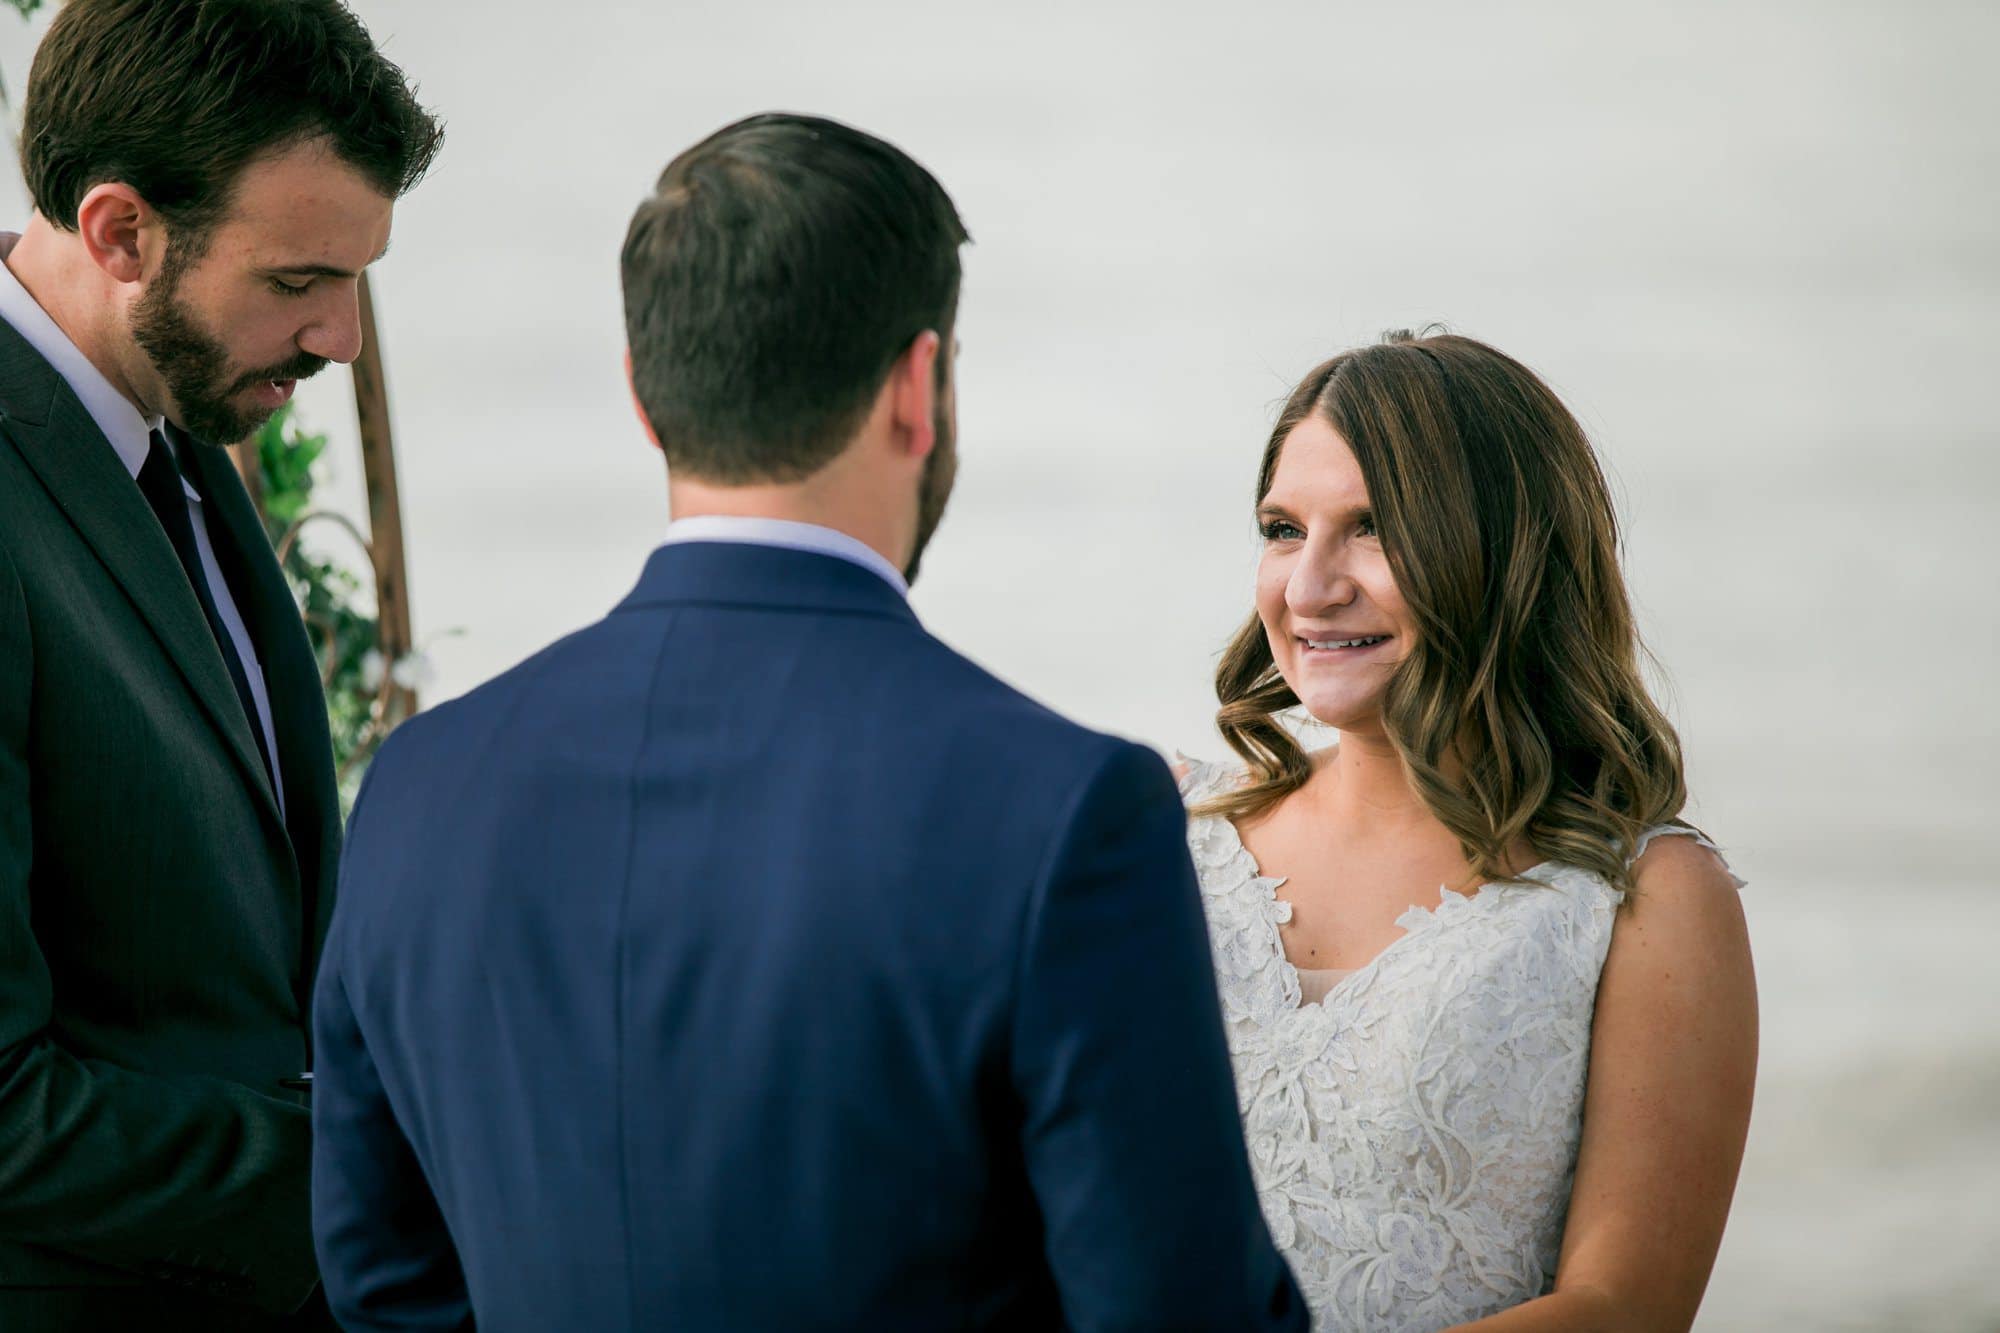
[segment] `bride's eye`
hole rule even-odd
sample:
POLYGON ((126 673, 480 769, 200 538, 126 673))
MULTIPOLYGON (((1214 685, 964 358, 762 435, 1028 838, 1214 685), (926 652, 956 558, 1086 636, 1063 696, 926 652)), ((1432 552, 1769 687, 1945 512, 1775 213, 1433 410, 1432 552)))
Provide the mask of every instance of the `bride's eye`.
POLYGON ((1365 537, 1378 537, 1379 534, 1373 514, 1368 512, 1364 512, 1356 518, 1355 528, 1357 535, 1365 537))
POLYGON ((1259 531, 1264 540, 1274 542, 1296 540, 1304 536, 1301 529, 1288 521, 1280 519, 1270 519, 1259 524, 1259 531))

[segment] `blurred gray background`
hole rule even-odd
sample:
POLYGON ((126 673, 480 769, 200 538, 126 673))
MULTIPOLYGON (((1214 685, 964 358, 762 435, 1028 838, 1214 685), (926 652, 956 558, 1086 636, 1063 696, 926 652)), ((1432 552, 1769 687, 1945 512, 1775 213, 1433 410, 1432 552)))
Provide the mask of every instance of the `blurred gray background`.
MULTIPOLYGON (((1385 329, 1438 319, 1540 369, 1590 427, 1623 504, 1632 586, 1692 761, 1693 811, 1744 874, 1764 1001, 1760 1099, 1736 1206, 1700 1329, 2000 1330, 2000 892, 1996 892, 1996 479, 1992 360, 2000 348, 2000 6, 1991 3, 987 5, 353 0, 451 129, 439 167, 398 212, 394 252, 375 274, 399 443, 418 636, 436 663, 432 701, 461 692, 605 610, 627 590, 666 521, 662 470, 627 408, 615 257, 631 210, 670 155, 730 119, 772 107, 829 113, 895 140, 941 177, 973 230, 961 320, 961 485, 914 600, 931 629, 1004 676, 1081 719, 1170 748, 1216 756, 1209 678, 1217 651, 1250 605, 1252 473, 1278 402, 1309 365, 1385 329)), ((344 442, 326 483, 349 511, 363 511, 346 379, 331 373, 301 392, 302 418, 344 442)), ((40 28, 2 15, 0 67, 17 96, 40 28)), ((0 223, 27 208, 9 172, 0 223)))

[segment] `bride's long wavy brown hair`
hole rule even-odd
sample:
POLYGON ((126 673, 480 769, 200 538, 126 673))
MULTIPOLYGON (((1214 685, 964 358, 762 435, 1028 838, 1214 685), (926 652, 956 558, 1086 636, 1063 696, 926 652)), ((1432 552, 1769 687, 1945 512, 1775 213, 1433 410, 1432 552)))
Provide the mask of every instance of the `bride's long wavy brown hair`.
MULTIPOLYGON (((1525 841, 1539 857, 1590 869, 1618 887, 1630 888, 1629 858, 1645 828, 1677 819, 1687 798, 1677 733, 1648 694, 1639 667, 1643 651, 1620 570, 1617 521, 1603 475, 1581 425, 1535 373, 1490 346, 1462 336, 1400 332, 1316 366, 1291 394, 1263 452, 1256 501, 1267 495, 1285 441, 1297 425, 1317 413, 1343 437, 1358 462, 1392 575, 1411 613, 1415 638, 1384 695, 1383 722, 1415 792, 1458 839, 1471 867, 1484 881, 1511 881, 1509 851, 1525 841)), ((1224 652, 1216 678, 1221 734, 1250 767, 1247 784, 1202 806, 1198 812, 1238 819, 1260 815, 1304 785, 1312 770, 1307 754, 1277 715, 1300 702, 1277 670, 1265 628, 1254 612, 1224 652)))

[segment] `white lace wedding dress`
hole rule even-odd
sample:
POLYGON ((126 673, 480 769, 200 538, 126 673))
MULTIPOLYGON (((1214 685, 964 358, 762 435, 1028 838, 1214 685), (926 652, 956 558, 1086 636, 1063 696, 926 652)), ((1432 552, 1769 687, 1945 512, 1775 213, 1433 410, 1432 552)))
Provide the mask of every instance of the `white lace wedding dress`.
MULTIPOLYGON (((1188 833, 1201 884, 1251 1163, 1267 1221, 1305 1293, 1319 1330, 1434 1330, 1503 1310, 1544 1293, 1553 1277, 1577 1152, 1595 992, 1622 895, 1594 873, 1551 862, 1527 872, 1549 887, 1490 885, 1467 897, 1447 890, 1435 912, 1412 906, 1397 922, 1406 932, 1367 965, 1333 980, 1322 1001, 1303 1004, 1299 972, 1285 958, 1279 927, 1291 915, 1225 818, 1194 818, 1188 833)), ((1193 764, 1181 783, 1191 806, 1239 783, 1238 764, 1193 764)), ((1699 834, 1671 825, 1650 831, 1639 847, 1659 834, 1699 834)))

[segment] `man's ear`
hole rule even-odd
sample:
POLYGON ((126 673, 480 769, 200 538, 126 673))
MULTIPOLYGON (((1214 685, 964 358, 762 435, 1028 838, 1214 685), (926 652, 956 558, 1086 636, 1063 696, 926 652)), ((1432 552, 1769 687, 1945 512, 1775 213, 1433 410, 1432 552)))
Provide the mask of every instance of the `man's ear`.
POLYGON ((77 231, 88 256, 107 276, 120 283, 142 282, 146 268, 146 251, 150 245, 164 250, 164 236, 158 216, 135 189, 121 182, 109 182, 95 186, 87 193, 78 208, 77 231))
POLYGON ((927 329, 914 339, 893 367, 890 380, 892 420, 899 448, 918 461, 928 456, 936 444, 936 410, 937 390, 935 367, 941 346, 940 334, 927 329))
POLYGON ((656 449, 664 450, 646 411, 638 396, 634 379, 633 357, 628 347, 624 356, 625 377, 635 412, 648 438, 656 449))

